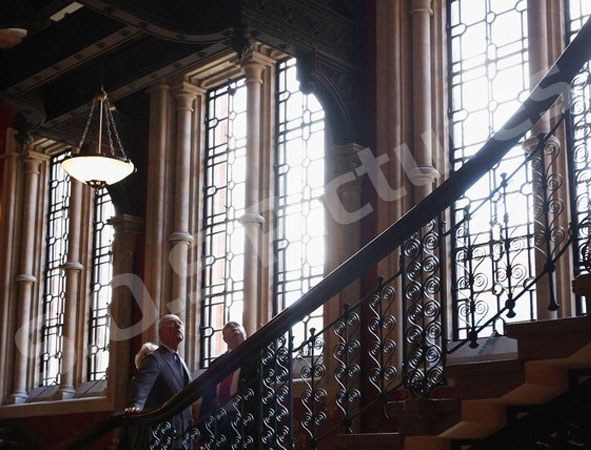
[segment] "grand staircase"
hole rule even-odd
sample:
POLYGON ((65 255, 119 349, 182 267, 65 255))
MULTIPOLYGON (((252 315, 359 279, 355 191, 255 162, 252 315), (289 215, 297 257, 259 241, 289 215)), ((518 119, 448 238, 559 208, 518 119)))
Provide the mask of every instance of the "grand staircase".
POLYGON ((575 318, 508 324, 505 337, 496 338, 502 342, 514 337, 516 345, 497 345, 501 351, 509 349, 507 353, 478 354, 469 361, 448 364, 446 372, 450 386, 435 393, 448 398, 398 400, 389 402, 390 417, 382 420, 381 428, 390 428, 389 432, 377 432, 342 434, 335 438, 335 448, 341 450, 388 450, 392 449, 421 450, 437 449, 456 450, 468 448, 483 449, 574 448, 590 448, 589 431, 574 434, 578 417, 588 421, 591 417, 591 316, 575 318), (417 428, 422 428, 423 433, 417 433, 417 428))
MULTIPOLYGON (((583 317, 558 320, 507 325, 507 336, 517 336, 518 357, 501 361, 481 362, 453 368, 450 381, 455 382, 459 394, 464 397, 461 402, 461 418, 459 422, 436 436, 405 436, 402 448, 410 450, 477 448, 528 448, 519 443, 514 447, 496 447, 486 440, 502 435, 511 436, 517 433, 535 442, 544 440, 553 429, 540 430, 534 425, 517 427, 517 419, 543 412, 548 408, 556 409, 572 403, 571 395, 578 390, 586 375, 591 375, 591 317, 583 317), (500 372, 503 376, 497 377, 500 372)), ((554 424, 557 431, 562 426, 568 426, 570 418, 565 414, 560 422, 554 424)), ((591 404, 587 404, 587 414, 591 413, 591 404)), ((565 438, 563 444, 569 441, 565 438)))
POLYGON ((575 154, 590 147, 591 75, 579 73, 591 58, 591 24, 589 20, 516 113, 476 154, 434 191, 236 349, 215 360, 207 371, 159 408, 131 416, 118 413, 59 448, 86 449, 115 429, 128 426, 150 425, 150 449, 169 449, 179 440, 207 450, 246 449, 303 450, 404 448, 410 450, 478 448, 496 449, 559 448, 591 448, 586 418, 590 415, 591 324, 588 316, 555 320, 512 323, 524 301, 547 302, 547 310, 556 312, 569 294, 561 284, 575 273, 581 281, 591 270, 591 182, 583 192, 575 176, 557 172, 558 160, 575 167, 575 154), (218 384, 247 362, 257 368, 256 379, 246 380, 228 404, 208 412, 204 419, 186 430, 175 430, 169 418, 198 401, 210 386, 218 384), (494 170, 511 150, 520 149, 527 132, 552 108, 563 93, 568 107, 552 120, 551 129, 533 137, 534 144, 518 167, 499 174, 494 170), (521 235, 510 212, 513 193, 532 193, 526 233, 521 235), (457 208, 456 202, 481 178, 496 179, 496 186, 488 197, 457 208), (329 302, 323 328, 302 331, 301 322, 329 302), (366 280, 386 256, 395 263, 387 278, 379 277, 373 288, 366 280), (341 302, 340 294, 355 280, 363 280, 366 296, 341 302), (462 322, 462 328, 450 326, 447 314, 462 322), (525 267, 518 265, 519 257, 534 261, 525 267), (560 134, 567 134, 566 146, 558 146, 560 134), (462 339, 456 342, 447 341, 451 335, 462 339), (516 175, 519 171, 531 174, 523 178, 516 175))

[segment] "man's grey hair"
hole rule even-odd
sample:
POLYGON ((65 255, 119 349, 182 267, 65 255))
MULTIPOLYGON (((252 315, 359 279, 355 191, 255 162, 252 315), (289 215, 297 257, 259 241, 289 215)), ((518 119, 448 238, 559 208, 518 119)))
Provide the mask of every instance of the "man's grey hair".
POLYGON ((167 314, 163 316, 162 316, 158 323, 158 330, 161 330, 165 324, 172 320, 179 320, 182 325, 183 321, 177 315, 173 314, 167 314))

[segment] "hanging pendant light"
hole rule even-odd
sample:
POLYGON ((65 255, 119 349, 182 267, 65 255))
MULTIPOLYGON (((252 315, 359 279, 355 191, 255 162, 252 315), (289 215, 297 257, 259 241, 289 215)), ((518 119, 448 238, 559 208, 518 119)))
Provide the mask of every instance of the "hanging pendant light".
POLYGON ((110 104, 106 93, 103 88, 94 98, 86 125, 78 147, 73 150, 73 154, 61 163, 63 169, 72 177, 94 188, 101 188, 118 182, 135 172, 135 167, 125 152, 116 128, 110 104), (95 110, 97 114, 96 122, 94 126, 96 132, 94 142, 85 143, 87 135, 92 123, 95 110), (105 144, 103 137, 103 128, 108 138, 105 144))

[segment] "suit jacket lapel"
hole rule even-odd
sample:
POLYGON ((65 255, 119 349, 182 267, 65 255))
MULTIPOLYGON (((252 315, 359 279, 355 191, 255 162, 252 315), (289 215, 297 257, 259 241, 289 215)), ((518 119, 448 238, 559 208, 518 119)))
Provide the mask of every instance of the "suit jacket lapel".
POLYGON ((180 358, 181 363, 184 370, 184 382, 183 387, 187 385, 191 380, 191 374, 186 364, 182 358, 180 358))
POLYGON ((182 388, 185 386, 184 379, 184 374, 180 374, 178 370, 174 361, 174 357, 172 353, 168 349, 164 349, 164 359, 168 365, 173 375, 179 384, 180 388, 182 388))

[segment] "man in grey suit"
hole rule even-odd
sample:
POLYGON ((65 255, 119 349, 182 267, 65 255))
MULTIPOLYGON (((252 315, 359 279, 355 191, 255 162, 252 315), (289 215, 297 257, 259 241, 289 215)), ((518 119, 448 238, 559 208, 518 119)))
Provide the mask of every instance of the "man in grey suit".
MULTIPOLYGON (((190 382, 191 376, 184 362, 177 352, 178 347, 184 338, 184 324, 178 316, 171 314, 167 314, 160 319, 158 326, 160 345, 157 349, 145 357, 133 381, 129 406, 126 410, 127 413, 134 413, 144 410, 153 409, 158 407, 183 388, 190 382)), ((192 440, 178 438, 190 427, 192 420, 192 414, 190 406, 169 420, 177 437, 172 445, 172 449, 192 449, 192 440)), ((135 442, 131 448, 141 448, 145 443, 146 436, 136 436, 135 442)))

